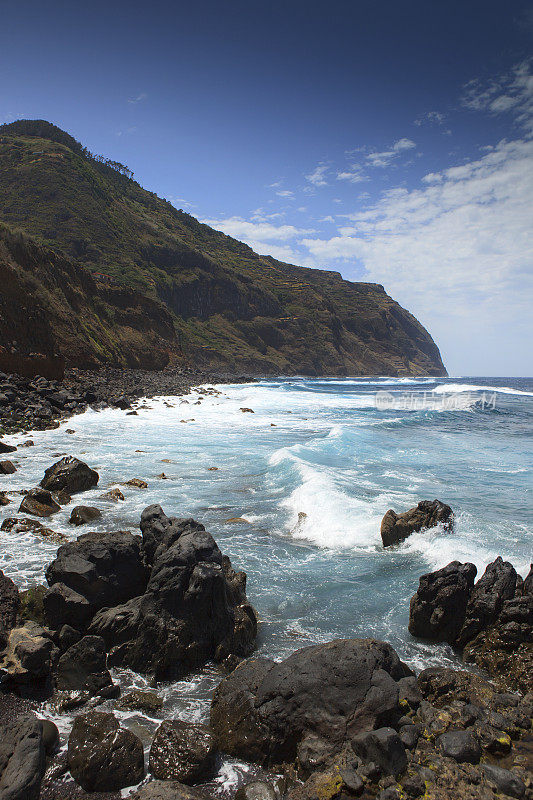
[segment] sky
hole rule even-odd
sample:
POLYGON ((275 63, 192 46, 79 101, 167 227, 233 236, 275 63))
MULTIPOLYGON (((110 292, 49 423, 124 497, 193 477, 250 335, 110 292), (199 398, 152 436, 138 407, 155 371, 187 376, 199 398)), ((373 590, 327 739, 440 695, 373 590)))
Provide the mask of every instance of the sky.
POLYGON ((338 270, 346 279, 378 282, 430 330, 452 375, 532 376, 533 368, 533 6, 521 0, 412 0, 283 0, 188 0, 64 2, 60 0, 0 0, 0 123, 22 118, 47 119, 70 133, 92 151, 129 165, 139 183, 209 224, 251 245, 255 250, 295 264, 338 270))

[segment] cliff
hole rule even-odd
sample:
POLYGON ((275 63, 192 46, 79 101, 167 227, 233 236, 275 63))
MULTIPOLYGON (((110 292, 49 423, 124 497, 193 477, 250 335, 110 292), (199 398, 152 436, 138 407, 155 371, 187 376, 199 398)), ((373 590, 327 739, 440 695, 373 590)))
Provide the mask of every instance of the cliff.
POLYGON ((386 294, 381 285, 344 281, 338 273, 297 267, 256 253, 247 246, 206 225, 142 188, 122 165, 93 156, 65 132, 44 121, 21 121, 0 127, 0 259, 1 277, 0 332, 12 332, 10 347, 47 349, 65 357, 67 364, 85 366, 101 363, 160 366, 173 356, 190 360, 194 365, 255 374, 446 374, 437 346, 420 323, 386 294), (28 314, 39 321, 27 331, 28 314))

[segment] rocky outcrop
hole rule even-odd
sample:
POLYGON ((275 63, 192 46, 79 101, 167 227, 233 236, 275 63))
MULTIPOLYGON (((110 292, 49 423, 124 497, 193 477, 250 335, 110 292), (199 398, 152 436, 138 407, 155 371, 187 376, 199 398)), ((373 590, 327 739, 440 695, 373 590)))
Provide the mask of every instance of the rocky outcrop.
POLYGON ((74 690, 85 691, 92 695, 100 693, 102 689, 107 689, 113 685, 110 673, 107 668, 107 659, 104 640, 99 637, 86 635, 72 644, 59 659, 56 671, 56 685, 59 690, 74 690))
POLYGON ((121 728, 113 714, 93 711, 76 717, 69 737, 67 758, 69 769, 74 779, 88 792, 107 792, 138 784, 144 776, 144 756, 142 742, 131 731, 121 728))
MULTIPOLYGON (((72 601, 78 607, 80 603, 79 596, 87 602, 87 612, 82 615, 84 620, 103 607, 112 607, 133 596, 142 594, 146 588, 147 574, 141 555, 141 538, 127 533, 89 533, 81 535, 75 542, 70 542, 59 548, 56 559, 46 569, 46 579, 52 589, 56 586, 65 587, 73 592, 72 601)), ((44 600, 49 625, 56 630, 63 624, 72 624, 72 614, 67 607, 63 619, 55 603, 52 611, 50 600, 44 600)), ((67 599, 69 592, 62 592, 62 596, 67 599)))
POLYGON ((168 518, 159 506, 148 506, 141 518, 143 560, 149 570, 149 576, 144 593, 119 606, 104 609, 95 616, 90 627, 91 632, 102 636, 110 649, 110 664, 127 666, 143 672, 152 672, 159 678, 180 676, 211 659, 222 661, 231 654, 243 657, 251 654, 254 646, 256 633, 256 614, 246 600, 244 574, 234 572, 228 559, 224 559, 212 536, 198 523, 190 519, 168 518))
POLYGON ((255 613, 246 598, 246 577, 244 573, 234 571, 228 558, 223 556, 211 535, 197 521, 166 516, 159 506, 150 506, 143 513, 141 519, 142 537, 124 533, 88 533, 60 547, 56 558, 45 571, 50 588, 42 598, 44 617, 51 630, 58 631, 65 625, 94 637, 101 637, 109 654, 109 665, 121 665, 162 678, 180 676, 211 659, 222 661, 230 656, 240 658, 250 655, 254 648, 257 625, 255 613))
POLYGON ((477 570, 473 564, 465 564, 455 561, 443 568, 420 578, 418 591, 410 601, 409 630, 411 634, 418 637, 436 641, 445 641, 455 645, 462 628, 469 599, 472 591, 477 570))
POLYGON ((498 558, 488 565, 482 577, 474 585, 475 565, 453 562, 440 570, 421 577, 418 592, 411 598, 409 628, 413 635, 432 640, 447 642, 463 650, 463 658, 485 669, 503 686, 528 692, 533 683, 533 598, 531 574, 523 581, 510 563, 498 558))
POLYGON ((3 460, 5 461, 0 461, 0 474, 7 475, 16 473, 16 468, 12 462, 8 460, 3 460))
POLYGON ((412 674, 389 645, 371 639, 347 639, 310 647, 298 651, 280 664, 264 659, 250 660, 241 665, 222 681, 215 693, 211 709, 211 725, 221 749, 233 755, 267 765, 293 761, 297 756, 304 769, 309 769, 317 761, 326 762, 352 742, 358 734, 395 724, 402 715, 400 703, 400 681, 412 674))
POLYGON ((177 720, 165 720, 157 730, 150 749, 149 764, 151 774, 158 779, 178 781, 185 784, 193 784, 210 779, 214 775, 216 749, 214 739, 208 728, 204 725, 177 720))
POLYGON ((42 722, 33 715, 28 714, 22 716, 8 724, 0 726, 0 799, 5 800, 38 800, 42 778, 45 770, 45 749, 42 722))
POLYGON ((52 492, 65 492, 70 495, 84 491, 93 488, 98 484, 99 476, 97 472, 88 467, 88 465, 73 456, 66 456, 47 469, 41 482, 40 486, 52 492))
POLYGON ((381 525, 381 536, 384 547, 400 543, 413 533, 425 529, 430 529, 442 523, 445 530, 451 528, 453 524, 453 513, 451 507, 436 499, 432 501, 421 501, 414 507, 405 512, 398 514, 390 508, 384 516, 381 525))

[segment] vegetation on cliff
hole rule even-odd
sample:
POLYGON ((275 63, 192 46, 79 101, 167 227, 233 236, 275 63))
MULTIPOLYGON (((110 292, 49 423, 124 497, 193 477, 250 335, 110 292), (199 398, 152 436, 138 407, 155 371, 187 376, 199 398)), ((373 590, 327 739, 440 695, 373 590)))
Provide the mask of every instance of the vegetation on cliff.
MULTIPOLYGON (((0 232, 0 269, 16 268, 19 287, 29 280, 48 325, 49 342, 73 364, 105 362, 136 364, 161 362, 161 352, 183 354, 199 365, 264 374, 446 374, 437 347, 421 324, 387 295, 381 285, 344 281, 338 273, 298 267, 256 254, 248 246, 207 226, 141 187, 126 166, 93 155, 66 133, 46 121, 21 121, 0 127, 0 219, 5 223, 0 232), (81 347, 71 347, 79 334, 81 347)), ((11 299, 3 302, 1 326, 24 328, 16 306, 17 288, 13 288, 11 299)))

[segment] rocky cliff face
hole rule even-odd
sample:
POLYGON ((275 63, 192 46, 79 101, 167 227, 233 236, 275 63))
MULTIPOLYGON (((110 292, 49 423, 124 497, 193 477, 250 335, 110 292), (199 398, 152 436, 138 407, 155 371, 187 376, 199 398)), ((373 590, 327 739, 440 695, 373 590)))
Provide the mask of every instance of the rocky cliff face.
POLYGON ((203 224, 140 187, 134 180, 95 159, 67 134, 44 121, 23 121, 0 127, 0 218, 6 226, 0 232, 0 269, 2 273, 0 328, 9 334, 8 346, 63 354, 68 364, 85 366, 100 363, 161 366, 171 353, 193 361, 196 365, 255 374, 446 374, 437 346, 417 320, 390 298, 380 285, 345 281, 338 273, 297 267, 254 253, 249 247, 203 224), (24 232, 26 238, 13 233, 13 229, 24 232))

